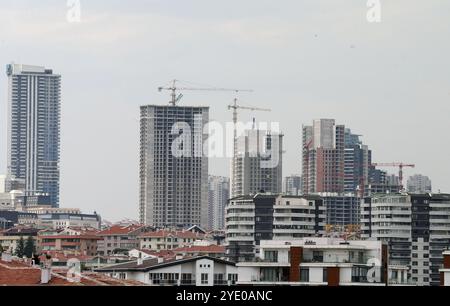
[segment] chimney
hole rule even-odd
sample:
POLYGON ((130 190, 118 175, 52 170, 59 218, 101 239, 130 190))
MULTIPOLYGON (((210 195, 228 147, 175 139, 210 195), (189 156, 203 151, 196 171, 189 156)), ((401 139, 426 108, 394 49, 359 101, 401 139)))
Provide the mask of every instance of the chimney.
POLYGON ((51 278, 51 268, 49 268, 44 265, 45 266, 41 268, 41 284, 48 284, 50 282, 51 278))
POLYGON ((140 251, 138 257, 137 261, 137 265, 139 266, 143 265, 143 261, 142 254, 140 251))

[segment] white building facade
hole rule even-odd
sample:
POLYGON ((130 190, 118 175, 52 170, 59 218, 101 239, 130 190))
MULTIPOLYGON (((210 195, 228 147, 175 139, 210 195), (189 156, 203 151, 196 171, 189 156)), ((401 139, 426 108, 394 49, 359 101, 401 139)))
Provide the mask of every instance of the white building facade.
POLYGON ((252 260, 258 252, 260 240, 280 240, 293 238, 310 237, 317 235, 323 235, 325 231, 326 210, 320 197, 312 196, 305 197, 276 195, 268 194, 258 194, 254 196, 242 196, 231 199, 226 208, 226 236, 227 256, 235 261, 252 260))
POLYGON ((115 278, 130 280, 136 280, 148 285, 157 286, 216 286, 233 285, 237 282, 238 274, 237 269, 234 263, 207 256, 201 256, 190 258, 181 258, 174 260, 165 260, 161 258, 153 258, 105 267, 95 270, 98 272, 103 273, 115 278))
POLYGON ((238 271, 238 285, 263 285, 320 286, 362 286, 366 285, 375 286, 382 286, 391 284, 404 285, 410 284, 407 277, 407 266, 388 266, 386 247, 379 241, 347 241, 340 239, 312 237, 280 241, 261 241, 259 258, 252 262, 243 262, 237 263, 238 271))

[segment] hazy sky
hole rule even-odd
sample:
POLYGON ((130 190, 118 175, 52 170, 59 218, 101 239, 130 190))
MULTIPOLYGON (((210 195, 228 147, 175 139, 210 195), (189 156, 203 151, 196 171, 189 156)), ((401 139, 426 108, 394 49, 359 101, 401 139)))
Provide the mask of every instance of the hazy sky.
MULTIPOLYGON (((81 0, 81 23, 69 23, 66 18, 67 0, 0 0, 0 62, 3 66, 10 62, 43 65, 62 75, 61 168, 61 207, 79 207, 86 212, 99 211, 105 219, 138 218, 139 104, 167 104, 168 96, 155 90, 173 78, 223 87, 255 89, 254 93, 241 94, 241 103, 273 109, 271 113, 242 112, 240 118, 279 121, 285 136, 284 176, 301 172, 301 126, 317 118, 333 118, 360 134, 373 151, 374 162, 402 161, 417 164, 416 170, 407 169, 407 174, 421 173, 431 177, 434 189, 450 192, 450 141, 447 133, 450 129, 450 2, 439 0, 382 0, 381 23, 369 23, 366 18, 367 8, 365 0, 315 0, 303 1, 229 0, 225 1, 203 0, 138 0, 122 1, 81 0)), ((232 120, 226 107, 234 97, 231 93, 184 92, 183 105, 210 105, 210 118, 223 122, 232 120)), ((0 75, 0 110, 1 114, 0 173, 6 172, 6 90, 8 85, 3 71, 0 75)), ((225 158, 210 161, 210 174, 228 175, 228 162, 225 158)))

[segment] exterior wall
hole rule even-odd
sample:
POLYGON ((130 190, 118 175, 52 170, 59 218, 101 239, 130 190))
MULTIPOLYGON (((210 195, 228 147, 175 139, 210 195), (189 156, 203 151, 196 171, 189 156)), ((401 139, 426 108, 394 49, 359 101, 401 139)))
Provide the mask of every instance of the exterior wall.
POLYGON ((292 176, 286 177, 284 181, 283 193, 287 195, 298 196, 302 194, 302 177, 293 175, 292 176))
POLYGON ((7 163, 8 177, 25 180, 25 189, 30 192, 42 192, 50 194, 52 206, 59 207, 59 181, 60 175, 59 171, 60 145, 60 109, 61 99, 60 95, 61 77, 42 67, 12 64, 7 66, 8 86, 8 107, 9 113, 8 136, 8 158, 7 163))
POLYGON ((201 259, 203 260, 197 260, 196 263, 196 286, 213 286, 214 282, 214 261, 205 259, 201 259), (204 275, 208 275, 208 278, 206 283, 204 283, 206 282, 201 280, 202 274, 204 275))
POLYGON ((208 219, 208 229, 213 230, 223 230, 225 226, 225 207, 227 203, 230 196, 230 182, 229 178, 223 177, 213 176, 209 176, 208 185, 209 194, 208 219))
POLYGON ((336 228, 343 228, 349 225, 359 225, 360 223, 361 212, 360 211, 361 200, 359 197, 351 195, 345 195, 341 196, 336 194, 331 194, 323 193, 325 194, 320 194, 323 200, 326 207, 326 224, 332 226, 336 228))
POLYGON ((428 193, 432 192, 432 183, 429 177, 418 174, 417 174, 408 178, 407 184, 407 188, 408 192, 413 193, 423 194, 424 193, 428 193))
POLYGON ((395 276, 396 284, 408 284, 406 275, 407 267, 403 266, 385 266, 382 252, 383 246, 380 241, 358 241, 354 240, 348 241, 341 239, 312 237, 293 240, 279 241, 261 241, 259 260, 250 262, 241 262, 237 264, 239 274, 238 285, 327 285, 331 286, 354 285, 384 285, 383 272, 386 268, 386 275, 395 276), (375 282, 370 282, 369 276, 375 277, 375 282), (373 271, 373 264, 379 262, 373 271))
POLYGON ((217 285, 226 285, 228 280, 231 275, 238 275, 237 267, 226 264, 217 262, 213 260, 205 258, 199 258, 199 259, 170 266, 152 269, 148 271, 143 271, 103 272, 114 278, 122 278, 126 279, 137 280, 149 285, 174 285, 172 286, 181 285, 212 286, 217 285), (166 282, 162 281, 158 283, 154 283, 150 275, 161 275, 159 274, 167 275, 171 274, 171 282, 166 282), (185 284, 181 283, 181 274, 188 274, 193 283, 185 284), (222 273, 224 282, 216 285, 214 276, 222 273), (208 275, 207 280, 202 283, 202 274, 208 275))
MULTIPOLYGON (((4 251, 8 251, 14 254, 21 236, 0 236, 0 245, 3 247, 4 251)), ((38 242, 37 237, 33 237, 33 238, 35 242, 35 247, 38 247, 38 242)), ((30 236, 22 236, 26 244, 26 242, 29 237, 30 236)))
POLYGON ((276 134, 272 135, 267 131, 257 130, 247 130, 245 134, 237 139, 237 144, 236 155, 233 159, 233 165, 231 191, 231 197, 253 194, 257 194, 262 190, 269 193, 282 193, 282 169, 283 135, 276 134), (263 156, 267 154, 272 154, 271 159, 278 162, 270 167, 263 164, 269 160, 263 156))
POLYGON ((366 199, 362 209, 362 238, 372 237, 389 243, 389 260, 391 264, 409 265, 410 269, 409 275, 413 281, 420 285, 431 285, 436 286, 440 284, 440 276, 439 269, 443 262, 442 252, 450 243, 450 195, 446 194, 395 194, 374 196, 370 199, 366 199))
POLYGON ((260 241, 267 240, 282 240, 320 235, 325 233, 325 222, 326 212, 321 199, 317 197, 301 197, 259 194, 253 197, 249 196, 232 199, 226 209, 226 236, 227 256, 234 261, 250 260, 258 254, 260 241))
POLYGON ((97 254, 97 239, 93 238, 89 238, 77 235, 50 236, 42 235, 44 236, 38 236, 38 246, 37 248, 39 252, 54 251, 65 251, 77 253, 82 255, 93 256, 97 254))
POLYGON ((344 159, 345 137, 345 127, 342 125, 336 125, 334 120, 330 119, 322 119, 313 121, 313 126, 303 126, 303 194, 309 194, 321 192, 337 192, 339 193, 344 191, 344 159))
POLYGON ((165 237, 150 237, 144 236, 142 237, 138 237, 139 241, 139 245, 140 249, 159 250, 168 250, 191 245, 198 239, 188 238, 181 238, 173 236, 165 237))
POLYGON ((203 153, 200 146, 207 135, 203 134, 203 128, 209 120, 209 107, 190 107, 149 105, 141 107, 140 171, 140 223, 159 227, 172 226, 180 226, 187 227, 193 225, 207 226, 208 196, 208 159, 205 155, 197 156, 203 153), (172 134, 172 129, 175 124, 180 122, 188 124, 191 129, 191 145, 188 150, 191 156, 175 157, 170 150, 175 140, 179 135, 172 134), (200 133, 200 138, 195 134, 200 133))
POLYGON ((450 271, 447 271, 442 273, 444 273, 444 286, 450 286, 450 271))

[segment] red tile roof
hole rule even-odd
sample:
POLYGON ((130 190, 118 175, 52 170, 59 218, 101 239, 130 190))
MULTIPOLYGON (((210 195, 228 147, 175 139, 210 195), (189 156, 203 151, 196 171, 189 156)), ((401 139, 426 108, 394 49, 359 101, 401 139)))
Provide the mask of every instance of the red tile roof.
POLYGON ((72 239, 91 240, 101 240, 102 238, 95 235, 81 234, 83 235, 70 235, 64 234, 66 235, 47 235, 39 236, 39 238, 44 239, 72 239))
POLYGON ((81 286, 85 285, 90 286, 122 286, 145 285, 139 282, 127 280, 120 280, 111 278, 105 275, 91 272, 81 274, 80 283, 72 282, 66 277, 67 270, 62 269, 56 270, 52 270, 52 278, 48 284, 41 284, 41 272, 40 268, 32 267, 22 262, 15 261, 9 262, 0 261, 0 285, 13 286, 34 286, 38 285, 47 286, 81 286))
POLYGON ((224 246, 214 245, 210 245, 208 246, 190 246, 173 249, 173 252, 178 253, 218 253, 218 254, 227 252, 224 246))
POLYGON ((158 238, 162 238, 166 237, 171 236, 184 239, 199 239, 203 238, 203 234, 199 234, 189 231, 173 231, 163 230, 159 230, 157 231, 143 233, 140 237, 158 238))
POLYGON ((67 260, 75 258, 81 261, 87 261, 91 260, 95 257, 94 256, 90 256, 79 254, 73 254, 61 252, 53 251, 49 251, 39 257, 42 263, 46 258, 46 255, 50 255, 53 260, 61 262, 66 262, 67 260))
POLYGON ((98 232, 99 237, 100 236, 107 235, 125 235, 133 232, 143 227, 142 225, 132 225, 126 226, 114 225, 109 228, 105 230, 98 232))
POLYGON ((170 257, 175 257, 175 252, 174 254, 173 250, 157 250, 141 249, 140 251, 149 255, 160 257, 165 257, 163 258, 170 257))

